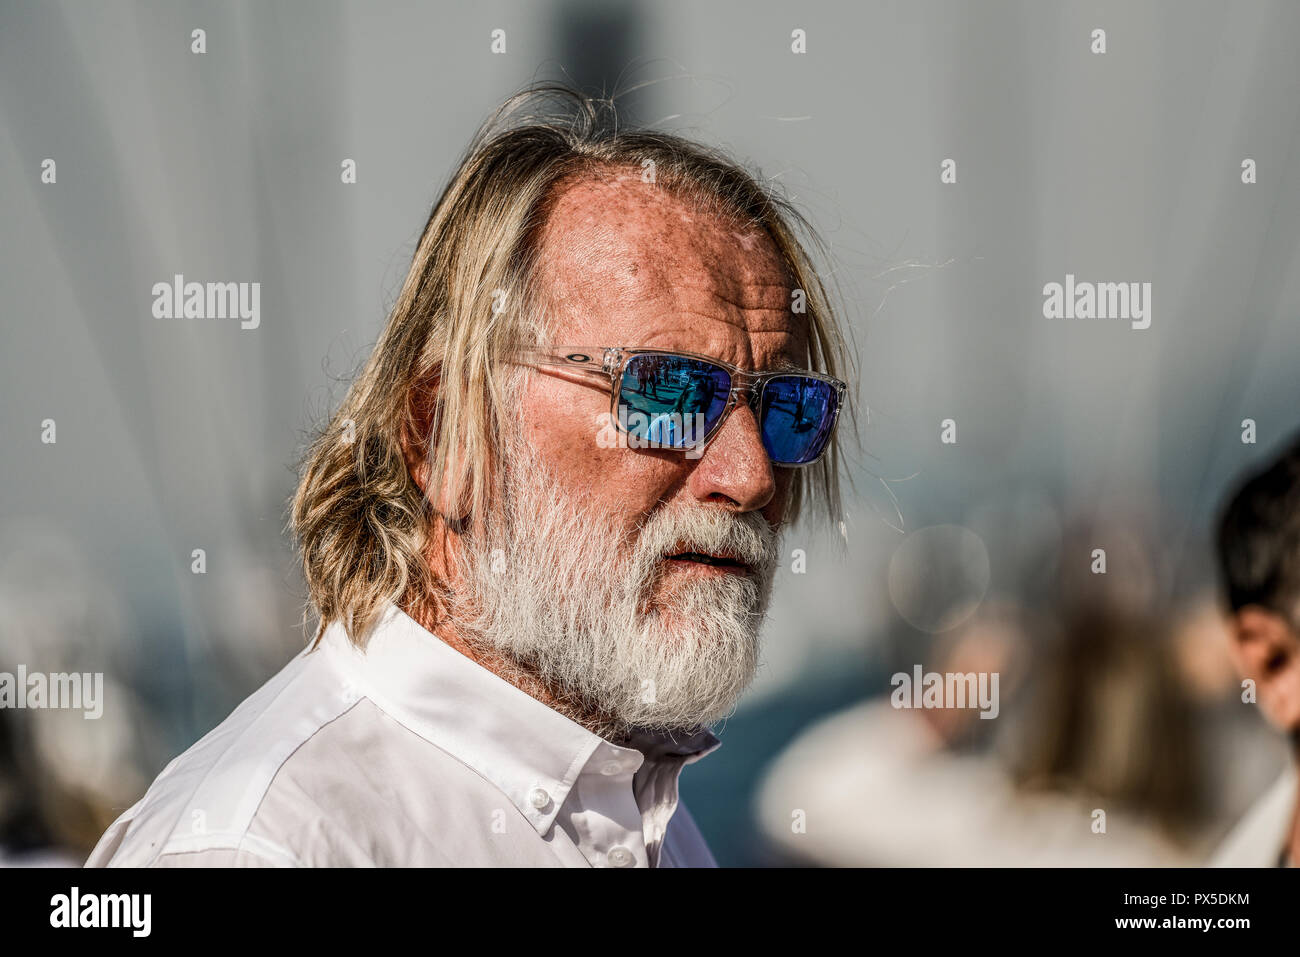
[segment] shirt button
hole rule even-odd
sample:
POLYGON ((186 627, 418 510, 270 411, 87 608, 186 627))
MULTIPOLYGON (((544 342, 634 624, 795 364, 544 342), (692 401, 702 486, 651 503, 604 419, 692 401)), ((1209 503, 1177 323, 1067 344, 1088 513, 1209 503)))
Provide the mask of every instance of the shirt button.
POLYGON ((628 867, 635 864, 635 858, 632 852, 627 847, 619 845, 612 848, 607 855, 609 864, 614 867, 619 868, 628 867))
POLYGON ((621 773, 623 768, 619 762, 611 761, 604 764, 601 768, 601 773, 606 776, 612 776, 621 773))
POLYGON ((530 804, 536 809, 540 810, 546 807, 551 801, 550 796, 546 790, 540 787, 535 787, 529 792, 528 799, 530 804))

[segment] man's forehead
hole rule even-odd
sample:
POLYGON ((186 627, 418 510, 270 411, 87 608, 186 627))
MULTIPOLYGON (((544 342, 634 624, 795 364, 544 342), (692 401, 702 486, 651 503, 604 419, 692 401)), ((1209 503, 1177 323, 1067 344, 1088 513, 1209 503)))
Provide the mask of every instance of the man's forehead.
POLYGON ((688 314, 698 309, 704 318, 737 323, 752 333, 790 332, 790 274, 772 239, 760 228, 719 215, 665 189, 646 183, 634 171, 610 171, 597 178, 588 177, 564 186, 554 202, 542 236, 542 269, 551 300, 564 313, 579 309, 655 306, 667 311, 688 314))

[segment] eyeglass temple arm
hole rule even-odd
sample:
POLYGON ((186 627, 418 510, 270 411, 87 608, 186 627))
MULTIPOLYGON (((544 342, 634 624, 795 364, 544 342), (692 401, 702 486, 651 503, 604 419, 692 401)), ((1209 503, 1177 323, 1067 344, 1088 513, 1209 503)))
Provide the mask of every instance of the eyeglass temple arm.
POLYGON ((521 349, 514 355, 513 361, 530 366, 559 369, 571 374, 582 376, 607 385, 613 380, 618 370, 616 351, 605 347, 571 346, 556 345, 545 349, 521 349))

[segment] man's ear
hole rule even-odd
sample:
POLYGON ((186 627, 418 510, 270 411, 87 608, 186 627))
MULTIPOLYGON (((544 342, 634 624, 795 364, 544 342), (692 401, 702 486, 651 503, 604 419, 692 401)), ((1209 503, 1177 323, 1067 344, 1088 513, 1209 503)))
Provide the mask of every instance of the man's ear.
MULTIPOLYGON (((404 423, 400 440, 406 468, 412 479, 427 499, 429 494, 431 474, 431 430, 438 381, 436 377, 428 383, 414 389, 410 398, 411 418, 414 423, 414 432, 411 427, 411 422, 404 423)), ((445 466, 442 480, 438 484, 437 501, 432 503, 434 510, 448 520, 454 527, 461 519, 458 506, 452 502, 453 467, 450 458, 445 466)))
POLYGON ((1252 604, 1240 609, 1229 618, 1230 651, 1234 664, 1241 675, 1264 682, 1279 662, 1284 663, 1292 651, 1293 638, 1289 624, 1282 616, 1261 606, 1252 604))
POLYGON ((432 415, 436 396, 436 379, 431 383, 415 387, 408 400, 411 414, 410 419, 403 422, 400 438, 403 457, 409 474, 422 493, 428 494, 430 473, 429 450, 432 415))

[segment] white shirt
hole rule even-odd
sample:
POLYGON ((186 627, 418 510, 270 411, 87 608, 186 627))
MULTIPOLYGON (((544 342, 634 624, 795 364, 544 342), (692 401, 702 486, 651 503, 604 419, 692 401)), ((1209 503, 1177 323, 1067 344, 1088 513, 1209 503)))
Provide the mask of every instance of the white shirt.
POLYGON ((717 866, 686 807, 677 805, 680 770, 721 745, 707 729, 677 739, 642 734, 631 748, 612 745, 454 650, 390 604, 362 652, 349 642, 341 626, 331 624, 316 649, 307 648, 236 709, 228 718, 165 768, 143 797, 109 827, 87 861, 87 866, 717 866))
POLYGON ((1282 860, 1290 835, 1291 824, 1297 801, 1297 773, 1294 765, 1290 763, 1280 777, 1248 811, 1225 838, 1211 859, 1210 867, 1277 867, 1282 860))

